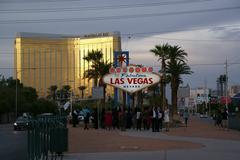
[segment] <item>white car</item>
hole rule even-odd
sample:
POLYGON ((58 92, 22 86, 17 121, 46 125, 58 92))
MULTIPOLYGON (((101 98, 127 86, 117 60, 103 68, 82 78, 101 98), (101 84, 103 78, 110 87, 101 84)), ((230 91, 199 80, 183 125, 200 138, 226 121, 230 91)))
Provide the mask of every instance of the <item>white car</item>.
POLYGON ((200 114, 200 118, 208 118, 208 115, 206 114, 200 114))

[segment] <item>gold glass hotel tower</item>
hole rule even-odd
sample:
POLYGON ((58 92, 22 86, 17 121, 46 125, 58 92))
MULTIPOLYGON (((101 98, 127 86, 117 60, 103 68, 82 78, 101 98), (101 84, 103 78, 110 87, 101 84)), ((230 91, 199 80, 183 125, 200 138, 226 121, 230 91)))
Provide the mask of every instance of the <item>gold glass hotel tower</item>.
POLYGON ((104 57, 104 61, 113 62, 113 51, 121 51, 121 40, 119 32, 108 32, 106 33, 99 33, 80 36, 73 36, 54 34, 23 33, 18 33, 15 40, 15 53, 14 62, 16 70, 15 71, 15 75, 24 86, 34 87, 37 91, 39 96, 47 96, 49 87, 53 85, 57 85, 59 89, 66 85, 70 85, 75 95, 80 95, 78 87, 81 86, 86 86, 84 97, 92 96, 91 89, 94 83, 84 78, 84 71, 88 70, 91 65, 83 59, 87 54, 93 50, 97 50, 102 51, 104 57))

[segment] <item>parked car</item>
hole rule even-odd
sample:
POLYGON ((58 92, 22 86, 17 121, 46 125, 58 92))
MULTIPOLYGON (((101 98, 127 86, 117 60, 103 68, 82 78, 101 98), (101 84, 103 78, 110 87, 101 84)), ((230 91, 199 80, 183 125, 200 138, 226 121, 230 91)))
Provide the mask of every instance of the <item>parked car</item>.
POLYGON ((14 130, 23 130, 27 129, 27 128, 29 124, 29 117, 19 116, 21 117, 18 117, 14 124, 14 130))
POLYGON ((200 118, 208 118, 208 115, 206 114, 200 114, 200 118))

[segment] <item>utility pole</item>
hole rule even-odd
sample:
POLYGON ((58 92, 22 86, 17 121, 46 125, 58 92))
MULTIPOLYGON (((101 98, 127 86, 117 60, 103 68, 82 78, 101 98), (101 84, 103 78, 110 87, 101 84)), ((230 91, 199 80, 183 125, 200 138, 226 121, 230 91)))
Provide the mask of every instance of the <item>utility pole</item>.
POLYGON ((205 100, 205 108, 207 111, 207 105, 208 107, 207 103, 208 104, 207 96, 208 98, 207 93, 207 82, 205 78, 204 83, 204 94, 205 98, 204 96, 205 100))
POLYGON ((226 57, 226 61, 225 66, 226 64, 225 68, 226 80, 225 84, 226 82, 225 86, 226 84, 225 88, 225 92, 226 100, 225 98, 226 101, 225 106, 226 104, 226 109, 228 109, 228 100, 227 102, 228 98, 228 62, 226 57))

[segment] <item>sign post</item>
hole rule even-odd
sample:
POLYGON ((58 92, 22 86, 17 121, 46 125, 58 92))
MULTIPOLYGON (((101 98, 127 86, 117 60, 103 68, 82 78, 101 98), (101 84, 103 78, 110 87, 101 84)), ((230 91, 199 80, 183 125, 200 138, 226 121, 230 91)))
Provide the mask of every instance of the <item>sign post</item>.
POLYGON ((99 106, 100 100, 104 98, 103 87, 92 87, 92 97, 93 99, 97 99, 98 100, 97 103, 97 118, 98 122, 97 125, 99 129, 100 126, 100 113, 99 106))

